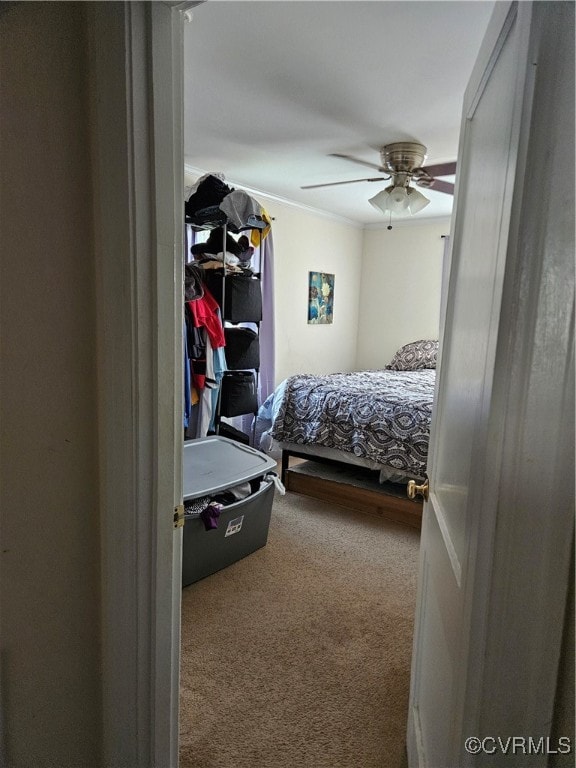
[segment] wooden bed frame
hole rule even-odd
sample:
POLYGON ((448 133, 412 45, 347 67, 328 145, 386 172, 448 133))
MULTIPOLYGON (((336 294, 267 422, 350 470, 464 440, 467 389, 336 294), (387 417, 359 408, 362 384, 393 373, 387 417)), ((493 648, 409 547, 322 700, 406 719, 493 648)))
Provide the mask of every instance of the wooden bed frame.
POLYGON ((362 469, 362 467, 322 456, 316 456, 296 450, 283 448, 281 462, 281 479, 287 490, 293 492, 308 496, 407 525, 420 530, 421 525, 423 504, 419 501, 410 499, 398 492, 398 484, 383 483, 374 488, 365 488, 344 479, 336 481, 299 472, 294 468, 290 470, 289 462, 291 457, 303 459, 309 462, 316 462, 341 468, 362 469))
POLYGON ((339 465, 345 464, 347 462, 340 462, 335 459, 324 457, 316 456, 312 454, 297 451, 297 450, 282 448, 281 469, 281 480, 284 485, 287 477, 286 476, 289 466, 289 461, 291 457, 299 458, 326 464, 339 465))

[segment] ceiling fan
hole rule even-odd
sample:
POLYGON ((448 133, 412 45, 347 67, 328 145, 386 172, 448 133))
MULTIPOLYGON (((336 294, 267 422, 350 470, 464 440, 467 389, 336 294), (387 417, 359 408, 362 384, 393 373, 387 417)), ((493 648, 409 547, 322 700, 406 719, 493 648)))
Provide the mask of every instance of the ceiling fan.
POLYGON ((409 184, 413 181, 418 186, 453 195, 455 185, 435 177, 453 175, 456 171, 456 162, 450 162, 428 166, 424 166, 427 150, 422 144, 415 142, 397 142, 380 147, 381 166, 344 154, 334 154, 330 155, 373 168, 388 176, 303 186, 302 189, 308 189, 362 182, 376 182, 392 179, 392 183, 368 202, 383 212, 388 211, 399 213, 406 211, 416 213, 430 203, 427 198, 409 184))

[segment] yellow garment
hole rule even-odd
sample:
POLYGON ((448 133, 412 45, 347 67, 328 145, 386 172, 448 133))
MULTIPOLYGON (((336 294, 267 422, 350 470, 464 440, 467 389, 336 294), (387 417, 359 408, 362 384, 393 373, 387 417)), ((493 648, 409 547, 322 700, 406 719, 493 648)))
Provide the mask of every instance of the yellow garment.
POLYGON ((271 226, 271 218, 264 208, 262 208, 261 213, 261 218, 265 221, 267 225, 263 230, 255 229, 251 229, 251 241, 252 245, 256 247, 260 245, 262 241, 266 238, 270 230, 271 226))

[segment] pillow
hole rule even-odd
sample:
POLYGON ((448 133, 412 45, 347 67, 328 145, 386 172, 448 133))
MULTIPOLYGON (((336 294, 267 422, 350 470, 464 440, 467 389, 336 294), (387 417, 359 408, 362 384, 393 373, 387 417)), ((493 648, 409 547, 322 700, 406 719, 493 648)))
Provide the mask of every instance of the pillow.
POLYGON ((391 370, 405 371, 409 371, 430 368, 436 368, 438 345, 438 340, 419 340, 407 344, 398 349, 393 357, 391 363, 385 367, 391 370))

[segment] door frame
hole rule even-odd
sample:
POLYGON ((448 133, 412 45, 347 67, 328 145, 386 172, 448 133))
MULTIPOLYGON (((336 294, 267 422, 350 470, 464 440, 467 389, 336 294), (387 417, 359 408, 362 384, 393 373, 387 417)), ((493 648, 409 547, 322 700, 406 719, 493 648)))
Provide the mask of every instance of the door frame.
MULTIPOLYGON (((178 765, 178 721, 181 531, 173 529, 173 513, 182 496, 182 425, 178 405, 182 400, 183 146, 183 14, 199 2, 88 3, 90 98, 96 270, 100 468, 102 623, 102 688, 104 764, 110 768, 170 768, 178 765)), ((539 532, 542 545, 536 575, 544 588, 536 596, 549 616, 551 597, 557 626, 562 624, 571 542, 557 515, 554 525, 547 521, 536 497, 527 501, 535 514, 530 526, 539 532)), ((513 376, 525 392, 537 390, 539 370, 528 349, 512 349, 502 342, 498 352, 507 362, 512 353, 513 376)), ((521 306, 558 367, 573 347, 573 327, 561 344, 530 318, 530 305, 521 306)), ((510 517, 511 529, 497 540, 495 554, 504 569, 508 550, 527 534, 522 515, 510 517)), ((517 665, 537 655, 544 659, 549 627, 542 627, 521 660, 508 650, 504 661, 517 665)), ((515 595, 501 593, 492 617, 496 624, 521 607, 515 595)), ((556 471, 546 484, 558 501, 569 502, 569 490, 556 471)), ((531 714, 539 717, 542 675, 531 684, 531 714)), ((506 423, 507 435, 516 436, 525 413, 517 406, 506 423)), ((542 198, 533 179, 526 191, 526 202, 538 211, 542 198)), ((504 458, 511 471, 518 467, 513 443, 504 442, 504 458)), ((547 243, 547 256, 553 256, 561 231, 547 243)), ((492 651, 498 658, 504 638, 497 636, 492 651)), ((574 408, 567 384, 563 405, 574 408)), ((525 573, 526 561, 514 571, 521 578, 525 573)), ((553 696, 554 684, 548 681, 547 701, 553 696)), ((545 664, 549 673, 557 662, 557 656, 545 664)), ((484 680, 485 669, 477 681, 483 685, 499 680, 484 680)), ((563 517, 573 531, 573 513, 563 517)), ((510 579, 509 569, 493 577, 510 579)), ((516 250, 522 246, 519 227, 516 250)), ((511 700, 507 689, 502 705, 511 700)), ((512 395, 504 386, 501 395, 512 395)))
POLYGON ((103 764, 112 768, 170 768, 178 765, 178 715, 182 532, 174 526, 174 510, 182 501, 182 457, 183 349, 183 23, 197 2, 123 2, 87 5, 89 94, 91 132, 97 317, 101 548, 103 764))

